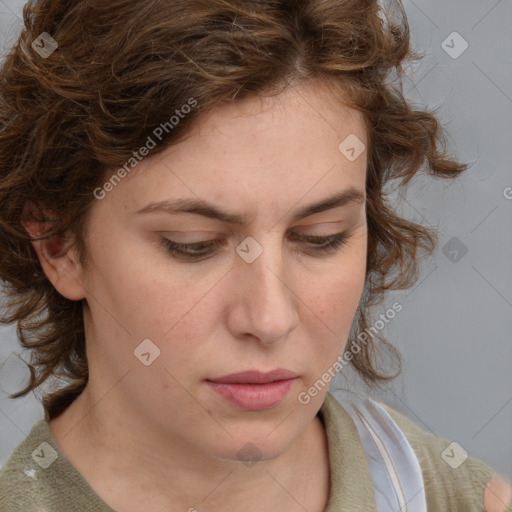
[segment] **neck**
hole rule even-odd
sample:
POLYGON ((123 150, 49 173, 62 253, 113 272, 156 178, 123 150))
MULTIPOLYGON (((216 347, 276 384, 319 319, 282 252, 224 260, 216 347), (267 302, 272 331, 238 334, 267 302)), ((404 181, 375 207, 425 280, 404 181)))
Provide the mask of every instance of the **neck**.
POLYGON ((231 510, 249 509, 256 512, 282 508, 291 511, 323 512, 328 502, 330 473, 325 429, 318 415, 309 423, 302 434, 287 450, 274 459, 248 465, 239 461, 221 459, 209 456, 186 443, 173 439, 160 432, 149 432, 135 422, 128 423, 121 410, 117 415, 110 408, 90 405, 100 402, 91 398, 87 389, 60 415, 50 421, 50 430, 60 449, 96 493, 112 508, 120 512, 130 512, 142 509, 158 511, 231 510))

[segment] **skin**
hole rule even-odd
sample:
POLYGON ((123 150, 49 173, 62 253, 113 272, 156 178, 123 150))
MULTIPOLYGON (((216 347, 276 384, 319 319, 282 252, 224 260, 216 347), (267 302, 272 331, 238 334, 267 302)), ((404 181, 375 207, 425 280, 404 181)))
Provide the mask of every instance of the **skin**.
MULTIPOLYGON (((50 430, 59 447, 100 497, 118 512, 153 511, 280 510, 322 512, 328 503, 330 474, 325 430, 317 414, 327 391, 327 386, 305 406, 297 400, 299 393, 307 390, 342 355, 363 289, 366 269, 367 231, 365 202, 366 152, 352 162, 339 152, 338 145, 351 133, 367 144, 362 116, 339 101, 325 88, 304 83, 273 98, 254 98, 217 108, 201 118, 185 140, 159 154, 145 158, 115 189, 93 204, 87 227, 87 261, 81 263, 69 237, 34 243, 45 273, 59 292, 71 300, 85 299, 84 317, 90 376, 86 389, 64 413, 50 422, 50 430), (234 407, 210 389, 204 380, 248 369, 269 370, 282 366, 299 374, 286 398, 272 409, 255 412, 234 407), (248 217, 246 224, 234 225, 195 214, 134 213, 149 203, 179 198, 199 199, 248 217), (296 210, 352 187, 361 192, 364 200, 291 221, 296 210), (161 242, 167 238, 182 243, 222 240, 209 256, 196 262, 173 255, 161 242), (346 245, 327 253, 314 252, 312 244, 290 239, 290 234, 327 236, 347 231, 346 245), (264 250, 252 264, 243 260, 234 249, 250 235, 264 250), (161 355, 146 367, 133 354, 143 339, 152 339, 161 355), (249 442, 257 447, 261 458, 253 466, 244 465, 236 453, 249 442)), ((35 236, 42 226, 26 225, 35 236)))
POLYGON ((512 488, 501 476, 496 474, 489 482, 486 487, 484 497, 484 504, 486 512, 504 512, 512 509, 507 507, 507 503, 509 507, 512 505, 512 488))
POLYGON ((292 510, 324 511, 329 493, 329 468, 325 431, 317 415, 328 387, 305 405, 298 402, 298 394, 308 389, 342 355, 365 281, 367 237, 365 198, 366 153, 350 162, 337 147, 351 133, 367 144, 362 115, 345 106, 324 88, 302 85, 272 98, 254 98, 218 108, 201 118, 186 140, 144 160, 103 199, 93 203, 87 228, 88 263, 82 266, 74 249, 64 240, 34 244, 46 273, 60 293, 73 300, 85 298, 86 339, 90 376, 86 389, 64 413, 50 422, 50 430, 60 448, 103 500, 118 511, 159 510, 239 510, 266 511, 277 506, 292 510), (210 389, 203 381, 247 369, 267 371, 281 366, 299 374, 285 399, 272 409, 256 412, 235 408, 210 389), (247 215, 249 223, 235 226, 194 214, 134 214, 148 203, 182 197, 203 200, 227 210, 247 215), (351 187, 359 190, 364 199, 290 222, 295 211, 351 187), (165 237, 180 243, 222 240, 211 256, 197 262, 176 258, 161 243, 165 237), (289 238, 290 234, 326 236, 349 231, 346 245, 329 253, 314 252, 314 245, 289 238), (160 356, 148 367, 134 357, 134 349, 147 337, 160 348, 160 356), (250 235, 263 247, 263 253, 249 265, 234 249, 250 235), (242 463, 236 454, 248 441, 257 446, 262 458, 251 467, 242 463))

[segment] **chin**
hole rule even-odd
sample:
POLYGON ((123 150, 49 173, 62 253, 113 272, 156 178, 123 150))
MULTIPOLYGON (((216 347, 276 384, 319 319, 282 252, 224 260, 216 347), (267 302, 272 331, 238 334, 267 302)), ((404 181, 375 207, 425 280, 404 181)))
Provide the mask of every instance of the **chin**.
POLYGON ((282 455, 288 448, 288 443, 281 443, 276 439, 272 441, 266 440, 259 441, 256 439, 250 440, 250 436, 245 438, 234 438, 230 444, 221 450, 216 449, 216 457, 225 461, 239 462, 249 467, 253 466, 259 462, 271 461, 282 455))

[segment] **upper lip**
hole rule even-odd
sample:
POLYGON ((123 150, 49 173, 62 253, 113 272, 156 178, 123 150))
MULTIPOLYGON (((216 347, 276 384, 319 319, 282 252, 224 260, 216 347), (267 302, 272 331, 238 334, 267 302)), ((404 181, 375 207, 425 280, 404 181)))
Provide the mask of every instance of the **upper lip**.
POLYGON ((264 372, 257 370, 249 370, 232 374, 217 378, 207 380, 219 383, 247 383, 262 384, 276 381, 296 378, 298 375, 290 370, 280 368, 268 372, 264 372))

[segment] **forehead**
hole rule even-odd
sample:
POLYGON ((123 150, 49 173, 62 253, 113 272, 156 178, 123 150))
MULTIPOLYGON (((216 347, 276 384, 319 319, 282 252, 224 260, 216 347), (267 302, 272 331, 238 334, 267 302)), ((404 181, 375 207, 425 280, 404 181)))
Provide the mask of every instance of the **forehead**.
POLYGON ((294 140, 286 135, 297 135, 296 145, 309 139, 314 146, 319 138, 323 137, 329 132, 334 139, 344 138, 344 135, 353 134, 366 144, 367 138, 364 114, 346 104, 340 94, 326 84, 316 83, 305 83, 287 89, 282 93, 272 96, 253 96, 241 101, 220 105, 202 116, 193 130, 194 137, 203 137, 203 143, 216 134, 227 137, 245 139, 255 145, 259 142, 271 139, 284 143, 286 139, 294 140), (280 128, 286 128, 286 132, 282 132, 280 128))
POLYGON ((164 201, 170 198, 190 198, 223 204, 229 209, 240 211, 244 209, 250 217, 256 215, 258 203, 274 210, 285 203, 291 207, 307 196, 307 204, 351 187, 364 191, 367 139, 363 114, 344 104, 328 90, 310 86, 299 86, 272 97, 254 97, 215 108, 201 117, 182 141, 152 156, 146 158, 116 188, 109 199, 131 211, 142 208, 148 202, 164 201))

